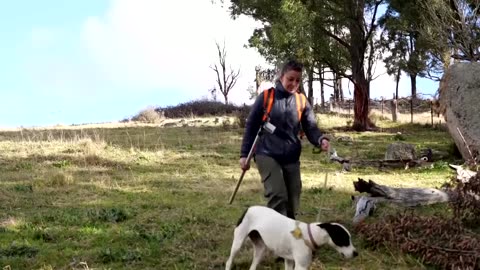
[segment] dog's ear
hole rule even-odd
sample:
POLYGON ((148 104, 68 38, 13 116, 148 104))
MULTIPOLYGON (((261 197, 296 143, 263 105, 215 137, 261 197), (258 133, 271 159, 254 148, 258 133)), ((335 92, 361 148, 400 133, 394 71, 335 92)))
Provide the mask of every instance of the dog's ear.
POLYGON ((322 223, 318 225, 318 226, 326 231, 329 235, 335 245, 339 247, 346 247, 350 246, 351 242, 349 233, 345 230, 345 228, 337 224, 331 223, 322 223))

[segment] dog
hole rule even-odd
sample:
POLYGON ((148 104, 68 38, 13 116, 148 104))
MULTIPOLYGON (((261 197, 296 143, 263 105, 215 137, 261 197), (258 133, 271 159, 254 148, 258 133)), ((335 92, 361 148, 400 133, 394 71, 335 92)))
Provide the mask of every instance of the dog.
POLYGON ((307 223, 294 220, 281 214, 270 208, 263 206, 250 206, 241 216, 234 230, 234 236, 229 258, 226 263, 226 270, 230 270, 234 259, 248 236, 254 245, 253 260, 249 270, 255 270, 263 258, 267 249, 274 253, 276 256, 284 258, 285 266, 285 270, 308 270, 312 262, 312 254, 320 245, 327 244, 332 247, 345 257, 350 259, 359 255, 351 241, 351 236, 349 232, 343 225, 336 223, 307 223))

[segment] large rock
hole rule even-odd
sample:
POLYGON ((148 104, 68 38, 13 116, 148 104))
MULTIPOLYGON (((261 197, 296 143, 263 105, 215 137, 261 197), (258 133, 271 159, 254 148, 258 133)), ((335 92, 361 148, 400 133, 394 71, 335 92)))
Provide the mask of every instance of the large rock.
POLYGON ((480 140, 480 63, 456 63, 447 70, 440 84, 440 112, 444 115, 448 128, 450 134, 465 160, 471 159, 471 155, 461 135, 463 136, 471 151, 474 158, 479 162, 480 140))
POLYGON ((414 145, 401 142, 397 142, 390 144, 387 148, 385 155, 385 160, 415 160, 416 158, 415 147, 414 145))

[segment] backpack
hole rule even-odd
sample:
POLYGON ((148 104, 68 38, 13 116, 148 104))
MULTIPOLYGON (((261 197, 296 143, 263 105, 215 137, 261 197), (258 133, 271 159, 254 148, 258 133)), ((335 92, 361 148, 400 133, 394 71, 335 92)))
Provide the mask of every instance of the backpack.
MULTIPOLYGON (((263 104, 264 112, 263 119, 262 119, 264 122, 268 120, 269 116, 270 113, 273 106, 274 96, 274 87, 264 90, 263 95, 263 104)), ((306 106, 306 98, 303 94, 296 92, 295 95, 297 111, 299 121, 301 120, 302 114, 306 106)), ((299 135, 300 139, 304 139, 303 138, 305 134, 304 134, 303 130, 300 130, 299 135)))

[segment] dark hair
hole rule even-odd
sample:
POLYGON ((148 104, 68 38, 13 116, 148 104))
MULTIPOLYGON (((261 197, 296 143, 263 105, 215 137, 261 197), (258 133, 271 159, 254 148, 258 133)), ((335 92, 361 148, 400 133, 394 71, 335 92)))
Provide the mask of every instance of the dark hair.
POLYGON ((282 76, 289 71, 293 70, 298 72, 302 72, 303 70, 303 64, 298 61, 294 59, 289 59, 289 60, 285 62, 281 70, 280 77, 282 76))

